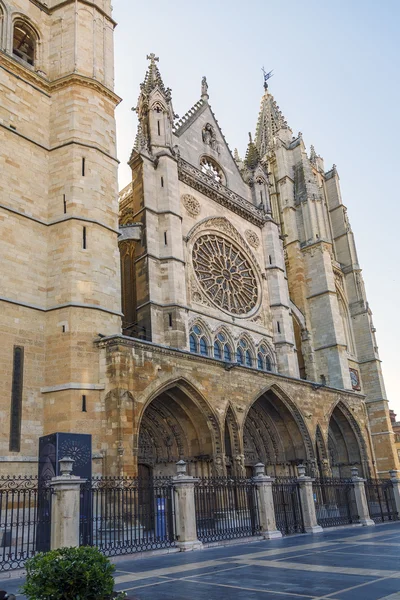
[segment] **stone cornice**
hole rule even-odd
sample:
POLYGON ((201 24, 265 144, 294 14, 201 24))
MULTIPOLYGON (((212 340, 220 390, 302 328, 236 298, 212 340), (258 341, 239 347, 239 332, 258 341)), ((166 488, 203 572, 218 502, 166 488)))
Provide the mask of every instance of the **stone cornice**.
POLYGON ((79 85, 93 89, 101 93, 113 102, 116 107, 121 102, 121 98, 99 81, 78 73, 72 73, 50 82, 47 78, 28 67, 22 64, 11 56, 0 50, 0 66, 8 72, 22 81, 32 86, 38 91, 51 98, 51 94, 71 85, 79 85))
POLYGON ((271 219, 264 212, 237 194, 187 162, 180 158, 178 161, 178 176, 180 180, 223 206, 236 213, 248 221, 261 228, 263 227, 264 223, 271 219))
POLYGON ((50 83, 50 91, 54 92, 69 86, 72 85, 80 85, 94 89, 108 97, 116 106, 120 103, 122 99, 110 89, 100 82, 89 77, 76 73, 72 73, 50 83))
MULTIPOLYGON (((197 354, 193 354, 188 351, 161 345, 156 343, 133 338, 119 334, 115 335, 96 339, 95 344, 100 348, 112 351, 116 349, 120 346, 124 346, 130 348, 137 348, 144 351, 151 351, 155 353, 177 357, 181 357, 195 362, 208 364, 213 363, 218 364, 225 369, 227 362, 210 357, 206 357, 197 354)), ((289 382, 295 382, 299 385, 314 389, 318 385, 318 391, 328 391, 338 393, 352 398, 365 399, 365 395, 349 390, 341 389, 319 384, 315 382, 305 380, 274 372, 269 372, 261 371, 253 367, 246 367, 235 363, 233 368, 241 370, 252 371, 255 376, 273 379, 286 380, 289 382)))
POLYGON ((49 81, 27 66, 25 66, 15 59, 0 49, 0 67, 9 73, 28 84, 34 87, 38 91, 50 97, 49 81))

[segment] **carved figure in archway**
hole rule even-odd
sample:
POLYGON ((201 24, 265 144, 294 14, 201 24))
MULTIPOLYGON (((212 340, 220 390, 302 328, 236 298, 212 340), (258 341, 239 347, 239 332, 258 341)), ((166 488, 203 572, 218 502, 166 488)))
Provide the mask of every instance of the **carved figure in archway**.
POLYGON ((211 475, 211 464, 215 475, 225 475, 224 457, 221 446, 220 434, 217 420, 206 402, 198 393, 182 380, 168 388, 161 391, 147 406, 140 418, 139 437, 139 460, 152 465, 154 475, 174 475, 176 470, 176 462, 183 459, 189 463, 189 473, 199 475, 211 475))
POLYGON ((246 468, 253 466, 259 461, 266 465, 268 474, 275 475, 295 475, 295 465, 304 461, 311 468, 315 459, 315 455, 308 431, 300 414, 289 399, 280 397, 272 389, 267 391, 255 401, 248 411, 243 430, 246 468))

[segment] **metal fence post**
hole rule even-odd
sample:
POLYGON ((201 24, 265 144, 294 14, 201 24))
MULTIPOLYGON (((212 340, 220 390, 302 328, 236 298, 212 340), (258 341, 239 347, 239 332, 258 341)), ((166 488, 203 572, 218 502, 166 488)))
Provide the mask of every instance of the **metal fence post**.
POLYGON ((298 476, 297 480, 299 487, 301 508, 303 516, 304 531, 308 533, 319 533, 323 531, 322 527, 318 524, 316 515, 314 498, 312 485, 314 480, 315 479, 305 476, 306 467, 303 465, 297 465, 298 476))
POLYGON ((282 533, 277 530, 275 516, 272 486, 274 479, 265 474, 265 467, 263 463, 258 463, 255 467, 255 473, 253 480, 256 487, 260 524, 260 531, 263 538, 267 539, 282 538, 282 533))
POLYGON ((53 478, 50 483, 54 491, 52 499, 51 516, 51 549, 55 549, 65 547, 79 547, 80 500, 80 493, 81 485, 85 480, 72 475, 73 459, 65 457, 59 461, 60 467, 61 475, 53 478))
POLYGON ((369 508, 366 495, 365 486, 365 479, 358 476, 358 468, 354 466, 351 470, 351 480, 353 484, 356 504, 360 525, 366 526, 375 525, 375 523, 370 517, 369 508))
POLYGON ((393 486, 393 493, 395 505, 396 512, 398 513, 398 517, 400 518, 400 480, 398 477, 398 473, 400 473, 396 470, 390 470, 389 472, 391 481, 393 486))
POLYGON ((181 460, 176 464, 177 468, 177 474, 173 479, 173 485, 175 497, 175 514, 176 524, 177 546, 182 551, 187 551, 200 549, 204 546, 198 539, 197 535, 194 487, 197 480, 187 474, 187 466, 185 461, 181 460))

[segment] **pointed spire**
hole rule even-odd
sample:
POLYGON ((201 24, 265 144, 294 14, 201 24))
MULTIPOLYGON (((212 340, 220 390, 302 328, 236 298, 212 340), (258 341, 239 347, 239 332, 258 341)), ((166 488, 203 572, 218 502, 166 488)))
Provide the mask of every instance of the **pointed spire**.
POLYGON ((154 55, 156 54, 152 53, 146 57, 150 62, 143 82, 140 86, 141 91, 148 95, 157 87, 159 88, 161 92, 164 96, 168 102, 171 98, 171 92, 170 88, 165 88, 161 75, 156 63, 159 62, 159 58, 154 55))
POLYGON ((262 98, 256 131, 255 144, 260 156, 263 157, 272 148, 276 134, 281 130, 290 130, 284 117, 272 94, 268 90, 267 79, 264 83, 265 92, 262 98))
POLYGON ((252 139, 251 133, 249 133, 249 142, 244 161, 244 162, 248 169, 254 170, 259 163, 260 159, 258 150, 252 139))

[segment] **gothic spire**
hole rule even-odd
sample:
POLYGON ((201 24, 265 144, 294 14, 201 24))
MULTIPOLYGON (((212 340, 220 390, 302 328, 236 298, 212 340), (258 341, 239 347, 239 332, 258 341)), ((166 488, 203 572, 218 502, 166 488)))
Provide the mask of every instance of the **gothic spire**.
POLYGON ((133 109, 137 114, 138 118, 138 130, 135 142, 134 150, 138 152, 144 152, 150 155, 154 146, 164 145, 171 146, 172 142, 171 133, 174 117, 173 109, 171 99, 171 92, 170 88, 166 88, 157 65, 159 58, 153 53, 146 56, 150 63, 147 69, 144 80, 140 85, 140 92, 137 104, 133 109), (160 135, 160 129, 162 121, 164 123, 163 136, 160 135), (157 135, 154 131, 154 126, 159 132, 157 135), (154 111, 157 116, 154 116, 154 111))
POLYGON ((265 81, 264 88, 265 92, 262 98, 256 131, 255 144, 260 156, 263 157, 272 148, 275 135, 281 130, 290 130, 286 121, 281 111, 274 98, 268 89, 268 85, 265 81))
POLYGON ((259 153, 255 144, 252 139, 251 133, 249 133, 249 142, 246 153, 245 157, 244 162, 248 169, 253 170, 256 168, 260 160, 259 153))

